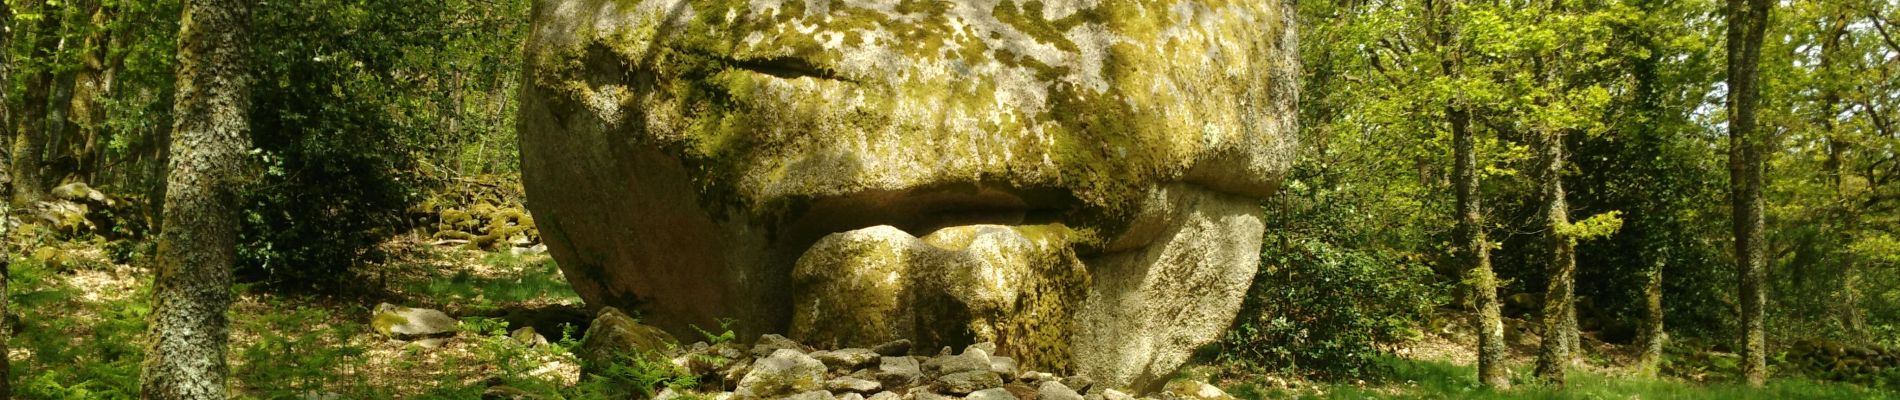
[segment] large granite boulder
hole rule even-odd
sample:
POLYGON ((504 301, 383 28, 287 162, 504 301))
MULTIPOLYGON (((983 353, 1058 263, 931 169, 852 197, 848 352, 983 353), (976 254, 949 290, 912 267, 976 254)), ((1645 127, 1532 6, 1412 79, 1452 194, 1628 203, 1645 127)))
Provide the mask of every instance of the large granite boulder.
POLYGON ((813 345, 862 348, 908 338, 919 352, 986 341, 1026 368, 1081 373, 1117 387, 1153 385, 1229 325, 1256 268, 1263 224, 1258 200, 1274 192, 1291 159, 1299 69, 1290 1, 1149 1, 633 0, 539 0, 535 7, 519 121, 524 178, 534 219, 568 278, 590 305, 637 309, 649 323, 684 336, 732 317, 742 337, 782 331, 813 345))

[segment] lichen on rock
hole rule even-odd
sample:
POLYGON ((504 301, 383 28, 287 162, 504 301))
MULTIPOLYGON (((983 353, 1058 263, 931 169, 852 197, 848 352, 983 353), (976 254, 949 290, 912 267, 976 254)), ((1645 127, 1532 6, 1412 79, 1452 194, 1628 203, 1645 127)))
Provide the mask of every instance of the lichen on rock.
POLYGON ((867 348, 895 339, 912 339, 923 349, 991 341, 1025 367, 1088 373, 1117 384, 1151 384, 1226 326, 1258 262, 1259 199, 1274 191, 1292 156, 1298 64, 1289 3, 1282 1, 961 0, 932 2, 789 0, 539 0, 535 7, 520 123, 524 177, 536 226, 578 292, 591 304, 636 307, 656 325, 683 334, 731 316, 743 334, 789 331, 802 341, 867 348))

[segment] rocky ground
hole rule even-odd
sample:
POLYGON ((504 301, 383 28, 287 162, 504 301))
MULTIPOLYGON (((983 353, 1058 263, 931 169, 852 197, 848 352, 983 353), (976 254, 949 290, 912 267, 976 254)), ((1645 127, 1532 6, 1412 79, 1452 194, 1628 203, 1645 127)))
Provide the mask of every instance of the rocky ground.
POLYGON ((1130 389, 1106 387, 1082 376, 1064 376, 1019 368, 1013 358, 995 354, 996 347, 989 343, 974 344, 958 351, 948 347, 937 350, 917 349, 907 340, 899 340, 871 348, 815 349, 780 335, 763 335, 748 347, 729 340, 716 343, 701 342, 679 346, 662 331, 638 324, 614 308, 606 308, 593 323, 579 350, 584 364, 593 369, 602 353, 641 353, 658 355, 689 375, 702 378, 693 387, 668 387, 654 396, 661 399, 686 398, 739 399, 772 398, 861 400, 866 399, 992 399, 1111 400, 1145 398, 1160 399, 1222 399, 1233 398, 1213 385, 1198 381, 1175 381, 1158 392, 1139 397, 1130 389))

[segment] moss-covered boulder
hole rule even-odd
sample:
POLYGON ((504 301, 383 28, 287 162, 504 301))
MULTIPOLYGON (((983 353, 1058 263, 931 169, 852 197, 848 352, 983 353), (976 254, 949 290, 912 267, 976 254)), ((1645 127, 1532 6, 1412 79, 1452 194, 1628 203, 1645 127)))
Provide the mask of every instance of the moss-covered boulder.
POLYGON ((1118 387, 1153 385, 1228 326, 1259 262, 1260 199, 1274 192, 1292 157, 1299 66, 1290 3, 1282 1, 1021 1, 539 0, 535 5, 519 124, 527 203, 537 227, 574 287, 592 305, 638 308, 654 325, 684 335, 734 317, 741 335, 782 332, 823 345, 869 347, 897 337, 915 340, 924 351, 990 340, 1025 366, 1082 372, 1118 387))
POLYGON ((825 383, 826 366, 822 362, 796 350, 788 349, 779 349, 769 356, 756 360, 751 369, 739 382, 734 393, 740 398, 753 399, 781 398, 822 389, 825 383))
POLYGON ((373 330, 389 338, 399 340, 414 340, 454 336, 459 330, 459 322, 445 313, 433 309, 405 307, 381 302, 373 311, 371 325, 373 330))
POLYGON ((581 362, 584 372, 599 373, 607 365, 617 362, 625 363, 631 358, 657 359, 666 352, 678 346, 678 341, 670 334, 658 328, 642 324, 624 312, 614 307, 603 307, 585 332, 575 352, 581 362))

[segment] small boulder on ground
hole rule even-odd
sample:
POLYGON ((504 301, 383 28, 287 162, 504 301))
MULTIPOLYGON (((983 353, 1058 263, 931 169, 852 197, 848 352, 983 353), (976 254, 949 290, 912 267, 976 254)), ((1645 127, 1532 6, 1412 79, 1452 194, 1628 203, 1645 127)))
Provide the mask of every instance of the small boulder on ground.
POLYGON ((1179 399, 1204 400, 1231 400, 1235 398, 1214 385, 1198 380, 1181 380, 1170 382, 1164 386, 1163 393, 1169 394, 1179 399))
POLYGON ((739 382, 735 394, 742 398, 776 398, 802 394, 822 390, 825 380, 826 367, 823 363, 794 349, 779 349, 766 358, 759 359, 752 364, 751 369, 739 382))
POLYGON ((389 338, 406 341, 453 336, 460 328, 457 320, 438 310, 397 306, 381 302, 374 310, 371 322, 372 329, 389 338))
POLYGON ((845 392, 865 394, 878 392, 883 386, 880 382, 848 376, 831 379, 827 382, 826 388, 835 393, 845 392))
POLYGON ((510 338, 524 345, 533 346, 545 345, 549 343, 545 336, 540 334, 531 326, 525 326, 510 332, 510 338))
POLYGON ((872 350, 882 356, 903 356, 908 355, 914 343, 907 339, 898 339, 896 340, 875 346, 872 350))
POLYGON ((575 355, 582 361, 583 371, 590 372, 613 361, 615 357, 657 355, 676 347, 678 342, 673 336, 657 328, 639 323, 622 311, 613 307, 603 307, 584 335, 575 355))
POLYGON ((882 357, 875 376, 886 388, 905 387, 917 383, 923 376, 920 366, 916 359, 908 356, 899 356, 895 357, 882 357))
POLYGON ((1004 384, 999 375, 986 370, 977 370, 952 373, 937 378, 934 388, 941 392, 961 395, 981 390, 1000 387, 1004 384))
POLYGON ((1019 398, 1004 388, 993 388, 973 392, 964 398, 967 400, 1016 400, 1019 398))
POLYGON ((1080 393, 1057 381, 1046 381, 1041 383, 1038 389, 1038 398, 1048 400, 1083 400, 1084 398, 1080 393))
POLYGON ((846 348, 848 349, 817 351, 809 354, 824 363, 829 367, 833 369, 848 371, 863 367, 880 358, 879 354, 869 349, 855 348, 846 348))
POLYGON ((487 388, 481 395, 481 400, 540 400, 544 397, 525 390, 505 385, 498 385, 487 388))
POLYGON ((942 356, 933 358, 923 363, 923 371, 933 376, 940 376, 969 371, 983 371, 987 372, 991 370, 991 362, 988 352, 979 348, 971 347, 958 356, 942 356))
POLYGON ((755 343, 751 350, 752 356, 762 358, 770 356, 780 349, 791 349, 803 353, 810 351, 805 346, 781 335, 773 334, 767 334, 761 336, 755 343))

